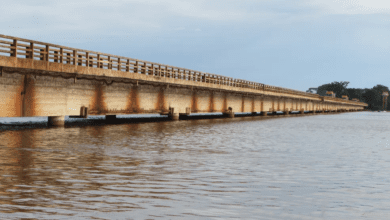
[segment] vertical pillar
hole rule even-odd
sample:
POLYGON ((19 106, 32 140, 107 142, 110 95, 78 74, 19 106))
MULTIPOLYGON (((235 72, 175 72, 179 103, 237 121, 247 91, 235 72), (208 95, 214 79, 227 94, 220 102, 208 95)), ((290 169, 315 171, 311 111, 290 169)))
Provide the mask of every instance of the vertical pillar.
POLYGON ((173 110, 175 109, 170 107, 169 109, 169 113, 168 116, 170 120, 177 121, 179 120, 179 113, 177 113, 173 110))
POLYGON ((73 52, 73 65, 77 65, 77 60, 78 60, 77 56, 77 52, 75 49, 73 52))
POLYGON ((63 48, 60 48, 60 60, 59 60, 62 65, 64 60, 63 57, 64 52, 63 54, 63 48))
POLYGON ((49 54, 50 50, 48 45, 46 45, 46 49, 45 50, 46 54, 45 57, 45 61, 49 61, 50 57, 50 52, 49 54))
POLYGON ((48 126, 53 127, 60 127, 65 125, 65 116, 49 116, 48 119, 48 126))
POLYGON ((230 107, 224 112, 224 116, 230 118, 234 118, 235 116, 235 115, 231 107, 230 107))
POLYGON ((88 116, 88 108, 83 106, 82 106, 80 110, 80 116, 84 118, 87 118, 88 116))
POLYGON ((10 51, 11 51, 11 57, 17 57, 17 51, 18 53, 17 48, 17 40, 15 40, 17 39, 13 40, 13 44, 11 44, 11 48, 12 47, 10 51))
POLYGON ((102 68, 100 56, 100 54, 97 54, 97 68, 102 68))

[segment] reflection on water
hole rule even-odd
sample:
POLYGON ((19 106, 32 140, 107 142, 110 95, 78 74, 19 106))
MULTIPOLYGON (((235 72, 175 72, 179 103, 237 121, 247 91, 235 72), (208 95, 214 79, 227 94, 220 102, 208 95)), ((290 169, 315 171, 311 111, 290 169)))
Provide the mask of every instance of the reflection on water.
POLYGON ((390 123, 390 114, 378 113, 348 113, 337 115, 326 115, 270 119, 252 118, 220 119, 75 127, 65 128, 48 128, 0 131, 0 218, 9 219, 29 218, 48 219, 68 218, 77 219, 153 219, 157 218, 174 219, 225 219, 229 218, 262 219, 384 219, 390 214, 389 183, 390 157, 388 132, 390 123))

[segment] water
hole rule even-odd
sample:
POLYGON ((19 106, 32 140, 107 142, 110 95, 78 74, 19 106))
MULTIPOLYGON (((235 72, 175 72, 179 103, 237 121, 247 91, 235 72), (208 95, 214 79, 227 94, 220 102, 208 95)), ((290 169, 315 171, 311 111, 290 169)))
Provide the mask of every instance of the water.
POLYGON ((255 117, 168 122, 89 126, 79 126, 64 128, 13 129, 0 131, 0 219, 34 218, 39 219, 386 219, 390 214, 389 172, 390 168, 389 134, 390 114, 365 112, 328 115, 266 119, 255 117))

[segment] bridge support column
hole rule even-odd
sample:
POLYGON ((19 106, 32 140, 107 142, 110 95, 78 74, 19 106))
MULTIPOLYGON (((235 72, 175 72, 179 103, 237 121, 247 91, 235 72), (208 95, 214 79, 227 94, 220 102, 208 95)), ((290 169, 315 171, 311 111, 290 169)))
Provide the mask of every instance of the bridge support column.
POLYGON ((231 113, 225 113, 225 116, 229 118, 234 118, 235 116, 234 112, 229 112, 231 113))
POLYGON ((65 116, 49 116, 48 119, 48 126, 55 127, 60 127, 65 125, 65 116))
POLYGON ((178 121, 179 119, 180 114, 178 113, 172 113, 168 115, 169 119, 174 121, 178 121))
POLYGON ((175 113, 175 108, 171 107, 170 106, 169 111, 168 117, 170 120, 177 121, 178 121, 180 116, 180 114, 176 112, 175 113))
POLYGON ((230 118, 234 118, 235 116, 235 115, 231 107, 229 107, 223 114, 225 117, 230 118))
POLYGON ((267 116, 267 112, 263 111, 261 112, 261 116, 267 116))
POLYGON ((301 109, 300 112, 300 114, 304 114, 304 109, 301 109))
POLYGON ((285 115, 289 115, 290 113, 288 108, 286 108, 283 113, 285 115))

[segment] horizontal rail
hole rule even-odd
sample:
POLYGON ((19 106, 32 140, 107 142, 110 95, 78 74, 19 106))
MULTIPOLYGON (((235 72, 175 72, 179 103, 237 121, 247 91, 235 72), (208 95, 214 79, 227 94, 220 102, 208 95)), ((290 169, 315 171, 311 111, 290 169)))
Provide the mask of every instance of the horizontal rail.
MULTIPOLYGON (((31 40, 4 35, 0 35, 0 56, 8 56, 27 59, 35 59, 58 63, 83 66, 95 68, 111 69, 121 71, 169 78, 213 84, 224 85, 234 87, 248 88, 256 90, 275 92, 293 95, 303 96, 303 98, 311 98, 322 99, 319 95, 291 89, 267 85, 260 83, 214 74, 172 66, 125 57, 92 51, 79 49, 31 40)), ((364 104, 359 102, 338 98, 328 97, 324 97, 323 100, 356 105, 357 103, 364 104)))

